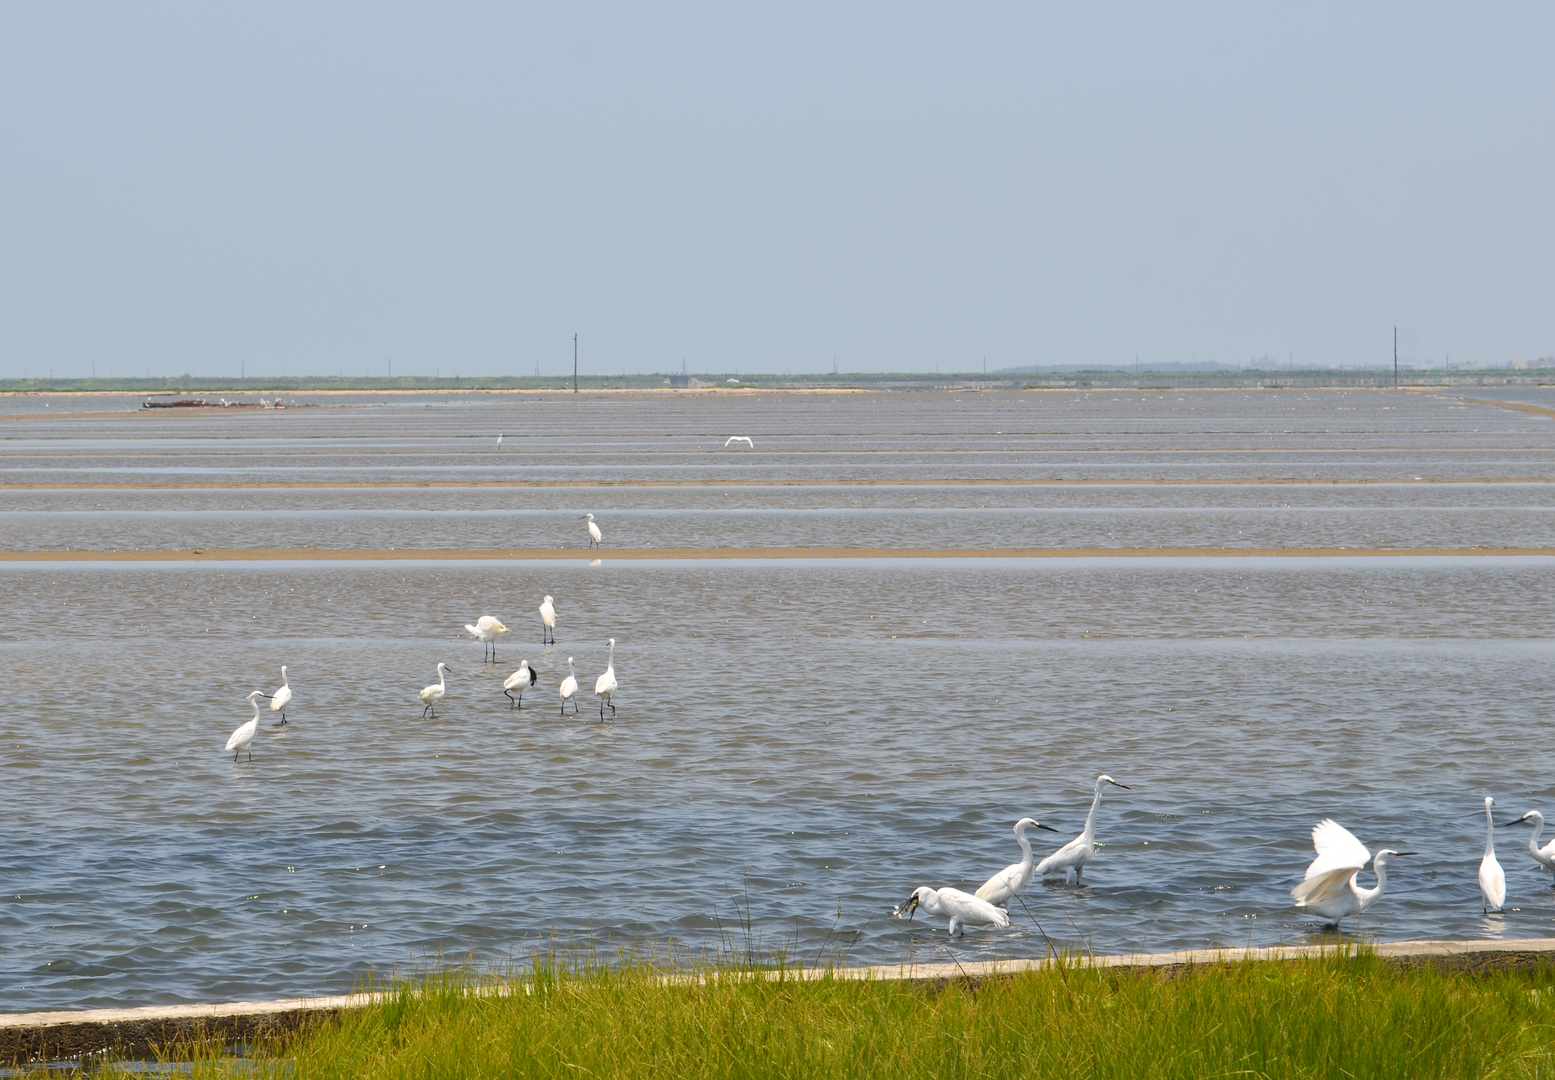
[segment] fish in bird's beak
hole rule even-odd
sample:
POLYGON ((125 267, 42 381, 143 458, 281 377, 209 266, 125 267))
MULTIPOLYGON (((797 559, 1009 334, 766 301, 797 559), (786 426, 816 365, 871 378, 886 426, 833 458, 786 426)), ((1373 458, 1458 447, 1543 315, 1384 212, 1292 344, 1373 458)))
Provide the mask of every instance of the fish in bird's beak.
POLYGON ((919 901, 916 891, 905 903, 893 908, 893 913, 894 917, 911 919, 918 905, 919 901))

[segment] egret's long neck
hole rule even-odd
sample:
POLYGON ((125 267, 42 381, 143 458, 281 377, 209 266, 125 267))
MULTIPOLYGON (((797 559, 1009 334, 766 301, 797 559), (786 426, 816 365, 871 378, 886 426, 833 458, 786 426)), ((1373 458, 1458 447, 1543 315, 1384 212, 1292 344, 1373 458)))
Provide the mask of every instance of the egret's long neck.
POLYGON ((1485 810, 1487 822, 1487 838, 1485 856, 1494 856, 1494 824, 1490 805, 1488 803, 1485 810))
POLYGON ((1386 876, 1385 861, 1374 861, 1373 868, 1378 882, 1372 889, 1364 889, 1359 886, 1357 878, 1352 878, 1352 885, 1361 903, 1362 910, 1374 903, 1384 892, 1386 884, 1386 876))
POLYGON ((1099 781, 1096 786, 1093 798, 1093 802, 1087 817, 1082 835, 1087 846, 1092 845, 1096 819, 1102 795, 1102 785, 1099 781))
POLYGON ((1530 852, 1537 853, 1539 850, 1539 842, 1544 826, 1543 818, 1535 820, 1535 827, 1530 838, 1529 846, 1530 852))
POLYGON ((1023 853, 1023 864, 1030 864, 1034 858, 1032 847, 1026 835, 1026 827, 1022 826, 1017 826, 1014 831, 1019 845, 1023 853))
POLYGON ((253 720, 257 722, 260 716, 260 707, 258 703, 258 698, 250 699, 254 709, 254 715, 253 720))

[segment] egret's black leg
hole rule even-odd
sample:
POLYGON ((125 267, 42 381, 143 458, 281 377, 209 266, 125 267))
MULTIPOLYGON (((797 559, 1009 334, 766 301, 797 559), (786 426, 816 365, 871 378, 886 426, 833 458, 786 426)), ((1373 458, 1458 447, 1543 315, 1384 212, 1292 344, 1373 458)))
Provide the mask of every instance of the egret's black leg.
POLYGON ((512 694, 506 689, 504 689, 504 694, 509 698, 510 702, 510 710, 514 707, 512 703, 514 700, 512 694))
POLYGON ((430 703, 424 707, 423 714, 423 719, 427 718, 428 713, 432 707, 430 703))

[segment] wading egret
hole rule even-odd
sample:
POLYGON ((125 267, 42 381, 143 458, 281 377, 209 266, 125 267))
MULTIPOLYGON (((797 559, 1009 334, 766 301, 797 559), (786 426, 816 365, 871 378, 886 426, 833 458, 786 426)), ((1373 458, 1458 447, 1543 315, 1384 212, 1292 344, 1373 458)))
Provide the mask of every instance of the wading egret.
POLYGON ((271 712, 281 712, 280 724, 284 725, 288 722, 284 711, 292 698, 292 693, 287 675, 287 666, 282 666, 280 670, 283 677, 283 686, 277 689, 273 695, 269 695, 271 712))
POLYGON ((993 876, 976 891, 976 897, 993 905, 1007 905, 1011 898, 1025 890, 1033 874, 1034 858, 1031 846, 1026 837, 1027 830, 1032 827, 1052 832, 1058 831, 1027 817, 1019 820, 1014 826, 1014 834, 1023 853, 1023 860, 1012 864, 993 876))
POLYGON ((1373 862, 1367 848, 1349 831, 1331 819, 1325 819, 1312 828, 1312 837, 1317 856, 1307 869, 1304 881, 1290 891, 1296 907, 1309 909, 1337 927, 1344 917, 1363 913, 1382 896, 1386 885, 1386 866, 1391 858, 1415 853, 1381 849, 1373 862), (1378 882, 1373 889, 1361 889, 1357 883, 1358 873, 1371 861, 1378 882))
POLYGON ((543 637, 542 644, 555 644, 554 631, 556 615, 552 596, 546 595, 538 609, 543 625, 543 637))
MULTIPOLYGON (((573 669, 574 659, 568 656, 567 662, 569 669, 569 674, 562 682, 559 687, 562 715, 565 716, 565 705, 569 700, 573 700, 578 687, 578 682, 573 669)), ((574 701, 575 711, 576 716, 577 708, 576 700, 574 701)))
POLYGON ((616 710, 610 699, 618 686, 617 681, 613 668, 613 651, 616 639, 612 638, 607 640, 609 648, 606 671, 596 680, 595 693, 600 699, 600 717, 603 722, 603 710, 608 705, 614 717, 616 710))
POLYGON ((500 453, 502 445, 503 438, 503 434, 499 434, 496 444, 496 451, 500 453))
POLYGON ((448 669, 444 663, 439 662, 436 669, 440 679, 437 683, 429 685, 420 691, 418 696, 424 703, 423 718, 427 718, 428 714, 435 718, 435 704, 442 700, 446 693, 445 678, 445 672, 451 673, 453 669, 448 669))
POLYGON ((750 437, 740 436, 733 436, 728 439, 725 444, 725 448, 737 442, 744 442, 749 448, 753 449, 753 443, 750 437))
POLYGON ((233 732, 226 744, 225 749, 234 752, 234 761, 237 761, 238 753, 247 750, 248 760, 252 761, 251 744, 258 729, 260 710, 258 699, 265 696, 262 691, 252 691, 247 699, 254 709, 254 717, 240 726, 233 732))
POLYGON ((929 887, 916 888, 908 901, 892 911, 896 918, 911 918, 919 906, 932 915, 943 915, 949 918, 948 932, 951 937, 961 936, 966 925, 988 925, 1006 928, 1009 924, 1009 916, 1005 910, 975 896, 953 888, 934 889, 929 887))
POLYGON ((1095 851, 1094 835, 1096 821, 1104 783, 1132 790, 1104 774, 1098 776, 1094 787, 1093 800, 1082 834, 1039 862, 1036 867, 1036 873, 1041 876, 1063 872, 1066 880, 1080 885, 1084 866, 1093 859, 1095 851))
POLYGON ((1528 811, 1520 818, 1514 821, 1501 823, 1506 826, 1528 823, 1534 825, 1534 831, 1529 840, 1529 853, 1539 865, 1548 870, 1555 871, 1555 840, 1541 848, 1538 843, 1545 825, 1543 815, 1538 811, 1528 811))
POLYGON ((1484 801, 1486 822, 1486 847, 1479 870, 1479 881, 1484 901, 1484 912, 1500 911, 1504 906, 1506 891, 1505 874, 1496 857, 1494 849, 1494 823, 1492 814, 1493 798, 1487 796, 1484 801))
POLYGON ((495 644, 500 635, 509 631, 497 618, 487 615, 479 616, 476 625, 465 624, 464 629, 470 634, 483 643, 483 662, 489 659, 491 663, 496 663, 495 644), (489 658, 486 652, 489 647, 489 658))
POLYGON ((526 660, 521 662, 519 668, 504 681, 504 694, 510 699, 510 708, 522 708, 521 703, 522 694, 524 690, 535 685, 537 681, 537 676, 526 660), (516 704, 512 692, 515 688, 519 692, 516 704))
POLYGON ((591 539, 589 547, 602 546, 602 535, 598 526, 594 521, 594 514, 588 513, 579 520, 588 520, 587 528, 591 539))

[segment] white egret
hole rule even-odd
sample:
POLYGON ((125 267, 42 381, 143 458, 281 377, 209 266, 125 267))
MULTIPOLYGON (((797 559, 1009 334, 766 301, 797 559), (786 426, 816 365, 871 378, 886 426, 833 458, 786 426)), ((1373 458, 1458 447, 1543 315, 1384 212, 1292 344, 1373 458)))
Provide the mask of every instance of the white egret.
POLYGON ((260 714, 258 699, 265 696, 262 691, 252 691, 247 699, 254 709, 254 717, 240 726, 233 732, 226 744, 225 750, 234 752, 234 761, 237 761, 238 753, 246 750, 251 761, 251 744, 257 732, 260 714))
POLYGON ((1487 796, 1484 801, 1486 821, 1486 847, 1479 870, 1479 881, 1484 901, 1484 912, 1499 911, 1504 907, 1506 892, 1505 874, 1497 859, 1494 849, 1494 823, 1492 814, 1493 798, 1487 796))
POLYGON ((944 915, 949 917, 948 933, 952 937, 961 936, 966 925, 1009 926, 1009 916, 1005 910, 975 896, 953 888, 934 889, 929 887, 916 888, 908 901, 892 911, 896 918, 911 918, 919 906, 932 915, 944 915))
POLYGON ((1390 859, 1415 853, 1382 849, 1373 860, 1367 848, 1349 831, 1331 819, 1325 819, 1312 828, 1312 837, 1317 856, 1307 869, 1304 880, 1290 891, 1296 907, 1309 909, 1337 927, 1344 917, 1363 913, 1382 896, 1386 885, 1386 867, 1390 859), (1363 889, 1357 885, 1358 874, 1370 861, 1378 880, 1375 888, 1363 889))
POLYGON ((503 438, 503 434, 499 434, 496 444, 496 451, 500 453, 502 445, 503 438))
POLYGON ((488 658, 485 647, 489 646, 489 661, 496 663, 495 650, 496 639, 509 630, 497 618, 489 615, 481 615, 475 624, 465 624, 464 629, 470 634, 483 643, 483 664, 488 658))
POLYGON ((538 610, 542 620, 543 628, 543 637, 542 644, 554 644, 554 631, 556 615, 552 596, 546 594, 538 610))
POLYGON ((516 671, 504 681, 504 695, 509 697, 510 703, 516 701, 510 691, 517 689, 519 694, 516 704, 509 704, 511 708, 516 707, 521 709, 521 698, 524 690, 535 685, 537 681, 537 675, 525 659, 516 671))
POLYGON ((732 436, 725 443, 725 448, 737 442, 744 442, 749 448, 753 449, 753 443, 750 437, 740 436, 732 436))
POLYGON ((283 677, 283 686, 277 689, 274 694, 268 695, 270 702, 270 708, 272 712, 281 712, 280 724, 284 725, 288 722, 284 711, 292 699, 292 693, 287 675, 287 666, 282 666, 280 670, 283 677))
POLYGON ((1528 823, 1534 825, 1534 831, 1529 840, 1529 853, 1539 865, 1548 870, 1555 871, 1555 839, 1541 848, 1538 842, 1542 834, 1545 822, 1542 813, 1531 810, 1515 821, 1501 823, 1506 826, 1528 823))
MULTIPOLYGON (((565 705, 568 701, 573 699, 578 687, 578 681, 573 670, 574 659, 568 656, 567 662, 569 669, 569 674, 562 682, 559 687, 562 715, 565 716, 565 705)), ((577 711, 577 704, 574 700, 575 716, 577 711)))
POLYGON ((427 686, 420 691, 418 696, 424 703, 423 718, 427 718, 428 713, 435 719, 435 705, 442 700, 446 693, 445 678, 445 672, 451 673, 452 669, 447 668, 444 663, 439 662, 437 666, 439 682, 427 686))
POLYGON ((616 710, 610 699, 617 688, 618 683, 613 668, 613 651, 616 639, 612 638, 607 640, 609 648, 606 671, 596 680, 595 693, 600 699, 600 717, 603 722, 603 710, 608 704, 614 717, 616 710))
POLYGON ((588 513, 579 520, 587 520, 587 528, 591 539, 589 547, 602 546, 602 535, 600 529, 594 521, 594 514, 588 513))
POLYGON ((1039 862, 1036 867, 1036 874, 1044 876, 1061 872, 1065 875, 1066 882, 1072 880, 1076 885, 1081 884, 1083 868, 1093 859, 1095 851, 1094 837, 1096 820, 1104 783, 1132 790, 1102 773, 1095 782, 1092 804, 1081 834, 1073 840, 1039 862))
POLYGON ((976 891, 976 897, 993 905, 1007 905, 1012 898, 1025 890, 1033 874, 1034 866, 1034 855, 1030 844, 1026 837, 1027 830, 1033 827, 1051 832, 1058 831, 1026 816, 1014 824, 1014 834, 1023 853, 1023 860, 1012 864, 993 876, 976 891))

